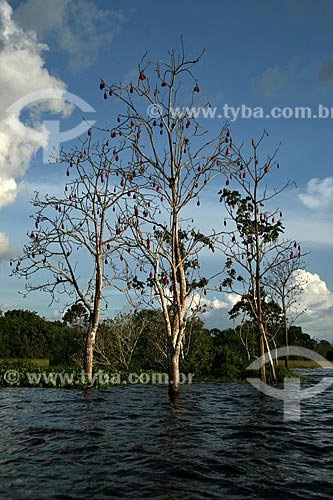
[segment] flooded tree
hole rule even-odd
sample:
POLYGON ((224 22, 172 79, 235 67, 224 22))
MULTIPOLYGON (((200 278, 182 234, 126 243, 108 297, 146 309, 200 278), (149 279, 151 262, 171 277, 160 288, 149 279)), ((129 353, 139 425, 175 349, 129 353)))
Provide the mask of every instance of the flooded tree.
POLYGON ((127 193, 126 188, 115 189, 110 177, 117 174, 116 158, 107 141, 94 145, 90 129, 87 138, 81 142, 81 146, 68 153, 62 152, 52 168, 60 169, 66 179, 63 196, 41 195, 37 192, 31 202, 35 210, 32 216, 34 227, 32 231, 28 233, 29 241, 24 247, 22 255, 11 262, 13 267, 12 274, 26 279, 25 292, 40 291, 50 293, 51 303, 66 296, 69 303, 76 304, 77 310, 85 309, 88 315, 84 366, 88 381, 92 380, 94 346, 102 308, 108 308, 108 300, 105 292, 110 286, 122 290, 127 282, 128 270, 124 259, 119 237, 124 228, 120 229, 116 213, 122 199, 127 193))
POLYGON ((269 265, 268 272, 263 281, 265 288, 272 298, 280 306, 283 325, 285 344, 287 351, 285 358, 285 367, 288 368, 289 362, 288 350, 289 344, 289 329, 306 310, 301 305, 301 297, 304 291, 304 288, 307 282, 306 276, 303 272, 305 265, 303 258, 306 254, 302 252, 300 244, 294 242, 293 247, 288 246, 286 252, 282 252, 274 263, 274 265, 269 265))
POLYGON ((134 279, 129 285, 143 301, 151 305, 155 303, 162 309, 167 335, 169 378, 169 393, 171 398, 176 397, 180 387, 179 374, 180 358, 183 351, 186 323, 188 318, 199 305, 201 295, 206 293, 209 280, 200 270, 200 254, 207 249, 214 253, 217 235, 212 228, 207 235, 199 230, 196 220, 196 213, 200 214, 202 194, 212 179, 219 175, 239 170, 230 159, 230 144, 227 140, 228 131, 225 126, 210 138, 199 123, 200 115, 194 108, 201 90, 193 71, 202 56, 187 60, 183 49, 178 53, 171 51, 167 61, 147 62, 145 58, 139 63, 136 80, 126 84, 108 84, 102 79, 100 86, 105 101, 120 110, 114 118, 114 124, 106 130, 116 145, 118 138, 126 138, 126 150, 120 159, 123 165, 131 164, 132 172, 122 174, 121 182, 126 186, 133 186, 142 195, 134 204, 129 200, 123 217, 130 230, 126 234, 128 248, 135 262, 134 279))
POLYGON ((40 196, 37 192, 33 201, 35 228, 30 235, 30 242, 24 248, 23 255, 14 262, 13 274, 27 279, 26 292, 39 290, 50 293, 52 302, 67 294, 73 302, 85 307, 89 315, 84 365, 89 381, 92 377, 94 348, 102 307, 107 307, 106 289, 112 286, 122 290, 136 307, 149 304, 162 310, 167 338, 167 355, 169 371, 169 394, 173 400, 180 390, 179 368, 184 349, 186 323, 200 308, 200 298, 206 294, 213 277, 203 272, 200 259, 203 252, 215 252, 218 235, 213 226, 204 232, 200 230, 197 217, 202 209, 202 194, 214 178, 239 172, 239 166, 231 159, 232 141, 228 128, 224 126, 213 135, 209 134, 200 122, 206 117, 202 111, 210 106, 197 100, 201 90, 194 71, 201 57, 186 59, 183 45, 179 53, 171 50, 167 61, 147 62, 145 56, 139 64, 135 82, 108 84, 102 79, 99 86, 105 106, 110 106, 109 126, 89 129, 87 138, 70 152, 60 151, 54 168, 64 169, 67 180, 63 196, 40 196))
MULTIPOLYGON (((259 334, 259 348, 260 356, 268 354, 270 362, 273 381, 276 377, 274 363, 270 352, 269 337, 265 315, 264 298, 263 290, 265 277, 286 262, 293 260, 298 243, 280 238, 284 232, 283 213, 277 208, 273 207, 272 201, 291 184, 288 182, 280 188, 269 188, 268 179, 273 168, 280 169, 280 165, 276 160, 276 151, 273 155, 263 158, 259 156, 259 149, 266 134, 266 131, 257 143, 252 139, 251 152, 247 157, 241 148, 233 148, 232 159, 239 168, 240 172, 236 175, 231 174, 226 182, 226 187, 220 190, 220 201, 224 204, 226 211, 224 222, 229 234, 222 239, 222 248, 227 258, 225 267, 227 276, 220 285, 242 296, 249 310, 250 316, 257 323, 259 334)), ((261 380, 266 382, 266 369, 264 363, 261 367, 261 380)))

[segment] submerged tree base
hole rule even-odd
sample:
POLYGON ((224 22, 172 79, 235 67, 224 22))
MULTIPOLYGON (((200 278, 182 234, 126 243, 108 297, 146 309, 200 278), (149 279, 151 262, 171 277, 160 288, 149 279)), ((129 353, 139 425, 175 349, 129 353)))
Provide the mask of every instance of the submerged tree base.
POLYGON ((179 388, 177 389, 171 384, 169 384, 168 391, 169 398, 171 403, 176 403, 179 399, 179 392, 180 394, 179 388))

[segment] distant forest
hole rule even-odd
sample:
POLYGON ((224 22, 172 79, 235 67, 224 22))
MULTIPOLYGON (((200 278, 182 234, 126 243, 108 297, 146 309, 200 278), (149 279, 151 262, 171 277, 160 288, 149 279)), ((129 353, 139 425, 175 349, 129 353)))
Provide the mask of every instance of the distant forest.
MULTIPOLYGON (((62 321, 49 321, 41 317, 35 312, 27 310, 10 310, 0 314, 0 349, 2 361, 7 363, 11 360, 28 362, 35 359, 46 359, 51 366, 67 367, 81 367, 84 354, 86 333, 88 325, 88 317, 84 309, 79 305, 74 305, 66 312, 62 321)), ((124 371, 135 372, 150 370, 164 372, 168 369, 165 328, 162 313, 157 310, 143 310, 106 319, 100 323, 95 351, 95 368, 107 367, 115 371, 124 371)), ((255 321, 249 321, 240 326, 223 330, 206 328, 202 320, 194 318, 187 323, 186 343, 183 347, 183 357, 181 361, 181 372, 186 373, 192 372, 197 379, 242 380, 246 378, 246 368, 252 360, 259 356, 257 327, 255 321)), ((333 360, 333 347, 327 340, 314 340, 297 325, 289 328, 289 345, 297 345, 316 351, 329 360, 333 360)), ((282 329, 275 334, 276 346, 284 346, 284 333, 282 329)))

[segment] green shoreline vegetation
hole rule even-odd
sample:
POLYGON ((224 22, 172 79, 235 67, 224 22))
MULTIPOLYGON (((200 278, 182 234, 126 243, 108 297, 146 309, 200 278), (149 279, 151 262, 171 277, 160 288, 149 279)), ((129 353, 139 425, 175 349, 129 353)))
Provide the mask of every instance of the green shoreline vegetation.
MULTIPOLYGON (((80 388, 87 385, 82 368, 82 361, 84 353, 86 325, 87 317, 83 314, 73 314, 73 307, 64 316, 63 321, 49 321, 28 310, 13 310, 3 313, 0 317, 0 386, 24 387, 47 387, 80 388), (6 379, 6 373, 11 370, 12 376, 17 374, 17 379, 6 379)), ((99 388, 128 383, 129 374, 136 374, 136 381, 131 383, 146 383, 159 374, 168 373, 163 319, 159 311, 145 310, 139 312, 123 314, 111 319, 106 319, 100 324, 96 342, 94 373, 94 387, 99 388)), ((193 382, 207 381, 216 382, 243 382, 250 375, 246 368, 258 355, 257 348, 258 332, 254 321, 241 326, 224 330, 214 329, 208 330, 200 319, 192 319, 187 326, 187 343, 183 347, 184 358, 181 363, 181 374, 193 374, 193 382)), ((333 359, 333 347, 327 340, 314 340, 299 327, 293 325, 289 332, 290 345, 296 345, 316 351, 328 360, 328 367, 333 359)), ((292 368, 314 368, 318 366, 311 360, 290 357, 289 362, 289 369, 284 368, 284 359, 279 359, 276 368, 279 382, 289 376, 293 376, 292 368)), ((284 346, 284 336, 282 331, 276 334, 275 339, 277 347, 284 346)))

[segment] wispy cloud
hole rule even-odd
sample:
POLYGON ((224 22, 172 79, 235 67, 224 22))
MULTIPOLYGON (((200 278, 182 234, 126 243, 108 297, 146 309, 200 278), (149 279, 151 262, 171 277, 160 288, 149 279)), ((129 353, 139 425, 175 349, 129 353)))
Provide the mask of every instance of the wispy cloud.
POLYGON ((327 177, 323 179, 315 178, 308 181, 304 188, 297 188, 291 196, 287 192, 282 198, 281 206, 284 207, 284 212, 286 228, 285 235, 288 238, 295 239, 301 243, 304 251, 310 250, 313 245, 321 247, 333 246, 333 220, 332 216, 333 202, 333 177, 327 177))
POLYGON ((306 67, 301 61, 291 61, 290 63, 283 67, 276 65, 271 66, 264 70, 253 82, 253 89, 256 94, 264 98, 283 98, 303 94, 308 86, 310 76, 306 67))
POLYGON ((314 178, 308 181, 304 192, 299 194, 299 198, 302 203, 307 207, 313 210, 322 214, 322 213, 330 211, 329 212, 331 218, 333 207, 333 177, 327 177, 323 179, 314 178))
POLYGON ((119 31, 124 21, 124 16, 121 10, 110 9, 104 10, 97 7, 96 2, 88 0, 36 0, 29 0, 19 5, 15 12, 15 19, 26 29, 33 30, 42 39, 50 37, 60 50, 68 54, 69 58, 69 66, 71 70, 78 71, 90 66, 96 59, 100 50, 111 43, 114 37, 119 31))

